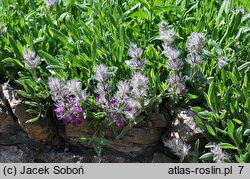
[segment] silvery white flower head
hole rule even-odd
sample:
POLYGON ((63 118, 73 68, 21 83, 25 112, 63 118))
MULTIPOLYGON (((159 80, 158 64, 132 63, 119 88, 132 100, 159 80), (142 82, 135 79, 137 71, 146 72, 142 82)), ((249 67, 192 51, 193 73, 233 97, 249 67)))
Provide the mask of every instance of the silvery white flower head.
POLYGON ((165 146, 172 150, 171 151, 182 159, 184 159, 188 154, 189 156, 189 152, 191 148, 191 146, 184 142, 180 139, 170 139, 166 141, 164 141, 164 146, 165 146))
POLYGON ((138 101, 139 100, 132 99, 134 98, 128 98, 130 99, 126 100, 125 111, 125 115, 127 119, 133 119, 138 116, 140 115, 138 114, 140 114, 142 110, 141 106, 138 101))
POLYGON ((202 33, 192 32, 188 38, 187 41, 186 45, 187 51, 191 53, 193 52, 200 53, 204 47, 205 45, 205 35, 202 33))
POLYGON ((63 89, 64 85, 64 84, 60 79, 56 78, 49 77, 48 79, 48 83, 49 89, 53 92, 59 91, 63 89))
POLYGON ((227 58, 223 56, 221 56, 218 61, 217 64, 220 69, 221 69, 225 66, 227 65, 227 58))
POLYGON ((29 51, 31 50, 24 49, 23 55, 24 61, 26 67, 29 67, 34 69, 36 67, 41 64, 41 62, 40 57, 36 56, 36 53, 33 51, 29 51))
POLYGON ((145 66, 146 62, 145 60, 141 60, 133 58, 134 59, 132 59, 128 61, 126 61, 126 63, 129 67, 130 69, 139 70, 140 70, 145 66))
POLYGON ((166 29, 168 30, 160 30, 160 38, 165 42, 163 43, 167 46, 171 46, 174 42, 177 37, 177 34, 175 30, 171 29, 166 29))
POLYGON ((85 103, 86 102, 89 95, 90 94, 86 94, 88 93, 84 90, 82 90, 77 97, 78 97, 78 101, 81 103, 85 103))
POLYGON ((177 59, 180 55, 180 51, 176 48, 175 47, 167 46, 166 48, 165 46, 165 51, 163 52, 165 55, 169 60, 173 60, 177 59))
POLYGON ((48 7, 53 7, 57 5, 58 1, 59 0, 44 0, 44 1, 48 7))
POLYGON ((119 92, 122 93, 128 93, 128 92, 130 88, 129 83, 126 81, 120 81, 119 83, 118 81, 117 87, 119 92))
POLYGON ((158 24, 160 32, 161 31, 166 30, 169 24, 165 21, 163 21, 158 24))
POLYGON ((203 57, 200 55, 196 53, 190 53, 186 56, 188 57, 185 59, 187 63, 188 63, 194 67, 197 65, 202 63, 203 61, 203 57))
POLYGON ((7 30, 7 26, 6 28, 0 21, 0 34, 6 34, 7 30))
POLYGON ((126 81, 120 81, 117 85, 118 90, 115 95, 115 96, 117 99, 122 101, 126 99, 128 96, 127 94, 129 93, 130 87, 128 82, 126 81))
POLYGON ((169 60, 166 66, 167 66, 167 68, 174 71, 178 71, 182 68, 182 64, 184 64, 178 59, 174 59, 176 60, 169 60))
POLYGON ((243 16, 245 13, 245 11, 242 7, 238 7, 236 10, 237 13, 241 13, 243 16))
POLYGON ((94 77, 94 79, 98 81, 99 82, 106 82, 110 76, 110 74, 108 72, 108 67, 106 65, 102 64, 101 64, 97 66, 96 69, 96 73, 94 77))
POLYGON ((131 92, 134 95, 139 98, 141 98, 147 95, 148 85, 148 79, 145 75, 140 72, 137 72, 133 74, 130 83, 131 88, 133 88, 131 92))
POLYGON ((108 94, 110 90, 111 87, 110 84, 106 83, 98 83, 96 89, 95 88, 95 93, 99 94, 100 96, 104 96, 108 94))
POLYGON ((136 44, 132 43, 131 42, 129 49, 129 56, 135 59, 137 59, 141 58, 143 52, 141 48, 138 48, 136 44))
POLYGON ((78 81, 74 79, 70 79, 72 80, 68 80, 65 87, 66 87, 66 88, 71 95, 75 95, 80 93, 82 89, 82 85, 81 82, 78 81))
POLYGON ((220 146, 219 145, 215 145, 211 148, 211 152, 215 155, 213 160, 217 163, 225 163, 225 159, 228 159, 229 158, 227 154, 223 152, 220 146))
POLYGON ((49 77, 48 80, 48 84, 52 98, 54 101, 58 102, 64 99, 67 94, 67 93, 64 86, 65 85, 64 82, 57 78, 55 78, 49 77))
POLYGON ((170 75, 167 81, 172 85, 177 84, 179 84, 183 81, 179 75, 175 73, 174 73, 170 75))
POLYGON ((137 72, 132 75, 131 83, 131 87, 136 88, 144 86, 144 87, 148 85, 148 79, 144 74, 140 72, 137 72))

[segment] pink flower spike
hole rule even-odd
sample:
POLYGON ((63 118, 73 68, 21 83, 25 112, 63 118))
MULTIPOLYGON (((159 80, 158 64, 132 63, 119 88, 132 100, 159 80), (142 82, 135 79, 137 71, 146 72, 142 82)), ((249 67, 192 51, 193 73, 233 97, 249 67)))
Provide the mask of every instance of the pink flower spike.
POLYGON ((81 107, 77 106, 76 111, 78 113, 82 113, 83 111, 81 107))
POLYGON ((62 108, 60 107, 58 107, 55 109, 56 115, 59 119, 62 115, 62 108))
POLYGON ((186 86, 182 86, 181 88, 181 92, 183 92, 187 91, 187 87, 186 86))
POLYGON ((116 119, 116 123, 118 127, 122 127, 124 124, 123 120, 120 118, 117 120, 116 119))

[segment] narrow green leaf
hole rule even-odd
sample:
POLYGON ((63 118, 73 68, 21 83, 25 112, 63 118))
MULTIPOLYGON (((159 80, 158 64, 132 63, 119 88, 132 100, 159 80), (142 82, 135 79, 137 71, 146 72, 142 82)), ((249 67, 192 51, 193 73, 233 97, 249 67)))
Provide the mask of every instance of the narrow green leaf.
POLYGON ((237 150, 238 148, 231 144, 227 143, 220 143, 219 146, 223 149, 233 149, 237 150))
POLYGON ((232 140, 235 141, 234 134, 234 132, 235 128, 233 123, 231 122, 233 121, 229 121, 227 124, 228 128, 228 133, 232 140))
POLYGON ((206 125, 207 131, 214 137, 216 137, 216 134, 212 127, 210 125, 206 125))

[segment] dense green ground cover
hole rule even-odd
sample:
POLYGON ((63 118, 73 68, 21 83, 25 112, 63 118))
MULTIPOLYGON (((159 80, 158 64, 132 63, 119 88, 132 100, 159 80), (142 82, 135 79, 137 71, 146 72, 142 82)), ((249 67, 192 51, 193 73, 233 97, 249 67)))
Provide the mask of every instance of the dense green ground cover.
POLYGON ((82 90, 81 94, 71 93, 74 89, 64 91, 65 104, 77 103, 74 109, 78 111, 75 115, 86 116, 92 118, 97 132, 93 142, 99 154, 100 143, 105 142, 103 127, 108 125, 112 128, 123 128, 124 132, 130 127, 139 122, 152 111, 158 112, 163 102, 169 104, 170 115, 176 106, 191 106, 197 113, 197 122, 205 131, 206 136, 210 142, 207 147, 212 148, 210 153, 198 153, 202 161, 212 161, 223 162, 225 157, 230 162, 250 162, 250 61, 250 3, 245 0, 201 0, 197 1, 189 0, 132 0, 128 1, 116 0, 60 0, 51 5, 47 4, 42 0, 1 0, 0 8, 0 81, 19 86, 19 91, 26 99, 30 107, 29 112, 34 113, 38 116, 27 122, 32 122, 45 119, 49 111, 56 110, 57 117, 65 120, 64 111, 57 103, 59 87, 55 88, 55 84, 70 86, 70 79, 74 79, 75 89, 82 90), (126 80, 130 89, 126 91, 128 100, 121 102, 117 106, 117 95, 125 85, 119 87, 120 82, 126 80), (142 68, 131 68, 131 63, 139 59, 142 68), (128 104, 128 111, 116 112, 128 104), (101 96, 107 87, 110 91, 108 95, 101 96), (176 58, 180 66, 171 67, 170 62, 177 63, 176 58), (96 86, 103 89, 103 91, 97 91, 96 86), (99 64, 106 64, 102 69, 99 64), (169 39, 174 41, 169 44, 169 39))

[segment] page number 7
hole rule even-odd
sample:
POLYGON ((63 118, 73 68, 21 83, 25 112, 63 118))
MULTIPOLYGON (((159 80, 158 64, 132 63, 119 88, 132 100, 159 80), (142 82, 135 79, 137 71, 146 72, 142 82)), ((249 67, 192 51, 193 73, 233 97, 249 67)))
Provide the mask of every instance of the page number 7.
POLYGON ((240 169, 239 174, 241 174, 244 167, 245 166, 238 166, 240 169))

